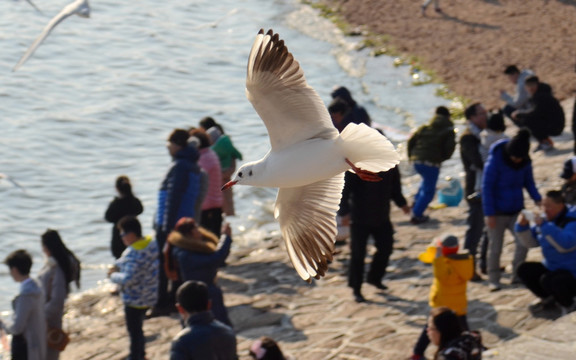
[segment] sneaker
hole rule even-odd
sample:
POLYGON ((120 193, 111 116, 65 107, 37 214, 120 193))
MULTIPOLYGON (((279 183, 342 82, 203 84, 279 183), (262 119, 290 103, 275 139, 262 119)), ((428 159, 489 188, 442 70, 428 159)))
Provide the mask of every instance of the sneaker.
POLYGON ((410 224, 417 225, 422 224, 430 220, 429 216, 425 215, 422 216, 418 217, 417 216, 413 216, 410 221, 412 223, 410 224))
POLYGON ((564 316, 576 310, 574 302, 572 305, 567 307, 559 305, 561 311, 561 315, 559 316, 564 316))
POLYGON ((528 309, 532 312, 538 312, 546 310, 548 310, 555 307, 557 305, 553 296, 550 296, 541 300, 534 304, 529 305, 528 309))
POLYGON ((359 303, 363 303, 367 301, 366 300, 360 292, 354 292, 354 298, 355 302, 359 303))
POLYGON ((542 151, 547 152, 553 150, 554 150, 554 146, 550 143, 546 142, 543 142, 539 144, 533 152, 535 153, 539 151, 542 151))
POLYGON ((476 272, 474 272, 474 274, 470 281, 475 282, 482 282, 483 280, 483 278, 476 272))
POLYGON ((442 12, 441 8, 435 8, 435 11, 438 13, 442 13, 442 12))
POLYGON ((379 281, 367 281, 367 283, 377 288, 378 289, 382 290, 386 290, 389 288, 381 282, 379 281))
POLYGON ((496 292, 501 290, 501 288, 500 284, 492 283, 490 283, 489 286, 489 291, 492 292, 496 292))

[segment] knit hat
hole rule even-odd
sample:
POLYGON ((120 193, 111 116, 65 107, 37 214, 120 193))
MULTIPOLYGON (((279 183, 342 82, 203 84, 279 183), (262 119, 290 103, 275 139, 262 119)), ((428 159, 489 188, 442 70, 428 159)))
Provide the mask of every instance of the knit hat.
POLYGON ((568 180, 574 175, 576 168, 576 156, 572 157, 564 162, 563 170, 560 176, 562 178, 568 180))
POLYGON ((505 145, 505 149, 508 155, 520 158, 526 158, 529 156, 530 144, 530 131, 525 128, 521 128, 515 136, 511 138, 507 144, 505 145))
POLYGON ((437 251, 440 246, 443 257, 444 256, 457 253, 459 249, 459 244, 458 240, 455 236, 451 235, 447 235, 440 238, 436 238, 432 241, 431 245, 427 247, 426 251, 419 254, 418 259, 425 263, 432 263, 434 259, 437 255, 437 251))

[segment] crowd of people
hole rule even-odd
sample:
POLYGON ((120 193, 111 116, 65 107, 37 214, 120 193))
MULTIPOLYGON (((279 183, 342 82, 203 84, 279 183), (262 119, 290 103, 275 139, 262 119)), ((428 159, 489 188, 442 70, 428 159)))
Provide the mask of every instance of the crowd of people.
MULTIPOLYGON (((459 238, 449 234, 435 240, 418 259, 432 265, 433 277, 429 297, 430 312, 429 319, 413 349, 412 359, 422 359, 430 342, 437 346, 435 359, 480 359, 483 348, 479 332, 469 330, 467 319, 467 282, 483 280, 482 275, 487 275, 490 291, 501 291, 501 256, 505 231, 509 230, 515 240, 512 283, 523 284, 541 300, 533 309, 559 306, 563 315, 573 310, 576 293, 576 211, 571 206, 576 200, 576 157, 566 160, 561 176, 567 181, 563 188, 549 191, 542 197, 535 183, 530 155, 530 140, 532 136, 539 142, 536 151, 549 151, 554 148, 550 137, 560 134, 557 127, 565 125, 564 114, 549 85, 541 82, 531 71, 508 66, 503 73, 516 85, 516 95, 501 91, 504 108, 488 112, 482 104, 474 103, 465 109, 466 129, 457 140, 450 112, 445 106, 437 107, 431 120, 414 131, 407 143, 408 158, 423 181, 410 205, 402 193, 401 176, 398 167, 378 174, 379 181, 367 181, 352 173, 346 173, 339 213, 342 226, 350 226, 350 257, 347 281, 356 302, 366 302, 361 290, 364 282, 382 291, 387 289, 384 280, 394 241, 394 229, 390 217, 390 201, 394 202, 410 219, 411 225, 422 226, 431 220, 425 212, 435 195, 441 164, 452 156, 458 142, 465 175, 465 193, 468 206, 467 229, 461 249, 459 238), (542 215, 526 212, 524 202, 524 189, 543 211, 542 215), (543 262, 525 262, 528 249, 537 246, 542 248, 543 262), (368 242, 372 236, 376 248, 368 272, 364 275, 368 242), (506 135, 505 118, 519 128, 511 138, 506 135)), ((124 307, 125 323, 129 340, 129 360, 141 360, 147 358, 143 325, 146 318, 180 313, 183 328, 171 344, 170 359, 237 359, 234 325, 228 315, 222 290, 217 281, 219 268, 224 266, 232 245, 232 230, 223 217, 235 214, 232 193, 219 191, 230 178, 242 156, 222 127, 211 116, 201 120, 197 128, 173 130, 168 137, 167 148, 172 161, 159 188, 154 223, 154 236, 145 236, 137 216, 143 212, 142 202, 133 194, 130 179, 122 174, 116 180, 117 195, 105 211, 105 219, 113 224, 110 246, 115 262, 108 272, 109 281, 117 285, 124 307)), ((14 322, 1 325, 12 334, 13 359, 57 359, 69 340, 61 327, 65 301, 72 282, 80 286, 80 262, 66 246, 57 231, 48 229, 40 238, 46 261, 36 280, 29 275, 33 259, 26 250, 16 250, 4 260, 14 280, 21 283, 20 292, 14 301, 14 322)), ((352 97, 348 89, 339 86, 332 93, 333 100, 328 107, 334 125, 340 132, 350 123, 371 125, 370 115, 352 97)), ((276 341, 263 336, 249 348, 253 359, 286 359, 276 341)))

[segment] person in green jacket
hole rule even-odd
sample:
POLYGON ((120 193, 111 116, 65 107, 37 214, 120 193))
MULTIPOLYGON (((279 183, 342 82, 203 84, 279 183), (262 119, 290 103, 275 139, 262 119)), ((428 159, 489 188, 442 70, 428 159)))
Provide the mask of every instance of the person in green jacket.
POLYGON ((411 224, 420 224, 429 220, 429 217, 423 214, 428 205, 433 199, 439 174, 441 163, 451 157, 455 149, 455 136, 453 124, 450 118, 449 110, 443 106, 438 106, 435 111, 435 115, 428 124, 420 126, 408 141, 407 148, 409 160, 414 164, 415 170, 419 173, 422 178, 422 182, 418 191, 415 197, 412 213, 411 224))
MULTIPOLYGON (((231 178, 236 169, 236 160, 242 160, 242 155, 233 144, 229 136, 225 134, 222 126, 215 121, 212 117, 205 117, 199 123, 200 127, 204 129, 210 137, 212 142, 211 149, 218 155, 222 171, 222 186, 232 179, 231 178)), ((224 202, 222 208, 222 212, 229 216, 234 216, 235 214, 232 189, 231 188, 223 193, 224 197, 224 202)))

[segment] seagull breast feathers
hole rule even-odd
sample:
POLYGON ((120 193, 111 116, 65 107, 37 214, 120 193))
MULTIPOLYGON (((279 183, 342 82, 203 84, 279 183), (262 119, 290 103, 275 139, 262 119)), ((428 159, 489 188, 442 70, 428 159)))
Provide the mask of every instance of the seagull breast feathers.
POLYGON ((268 131, 273 152, 285 148, 305 140, 313 138, 333 139, 339 134, 332 124, 331 120, 325 105, 314 89, 307 84, 303 70, 278 35, 269 30, 265 35, 262 29, 257 36, 251 50, 247 68, 246 90, 248 98, 263 121, 268 131))

